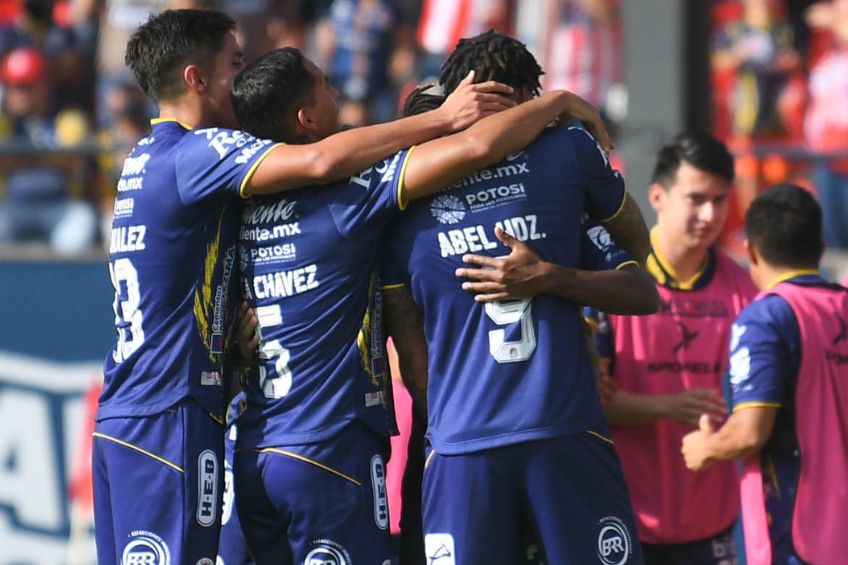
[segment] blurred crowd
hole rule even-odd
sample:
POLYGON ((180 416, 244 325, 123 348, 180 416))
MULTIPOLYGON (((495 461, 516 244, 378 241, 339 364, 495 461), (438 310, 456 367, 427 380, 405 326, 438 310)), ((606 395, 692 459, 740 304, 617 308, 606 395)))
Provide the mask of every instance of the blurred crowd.
MULTIPOLYGON (((247 61, 271 48, 297 46, 320 66, 339 90, 341 122, 352 126, 393 119, 399 102, 417 83, 437 75, 444 56, 459 39, 491 28, 517 36, 533 51, 545 70, 543 88, 569 88, 599 107, 613 129, 626 118, 620 0, 1 0, 0 13, 0 245, 34 240, 63 255, 99 250, 110 225, 115 183, 125 154, 148 129, 153 107, 134 85, 122 58, 129 35, 149 14, 169 7, 220 8, 238 18, 247 61)), ((714 2, 711 46, 714 133, 728 141, 738 156, 737 224, 730 224, 724 244, 738 245, 742 214, 761 186, 789 179, 818 192, 825 209, 825 228, 829 246, 848 249, 848 186, 848 105, 842 103, 848 90, 848 0, 827 0, 817 3, 786 0, 721 0, 714 2)))

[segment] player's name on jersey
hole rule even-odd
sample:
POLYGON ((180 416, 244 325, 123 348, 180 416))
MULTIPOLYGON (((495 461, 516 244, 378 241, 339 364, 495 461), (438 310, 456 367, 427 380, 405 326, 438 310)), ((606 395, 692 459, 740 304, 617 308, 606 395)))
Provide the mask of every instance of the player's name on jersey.
POLYGON ((437 232, 437 238, 441 256, 446 257, 496 248, 498 244, 494 237, 494 228, 497 227, 519 240, 523 241, 544 239, 546 234, 537 231, 537 216, 535 214, 509 218, 495 222, 494 226, 488 229, 483 225, 476 225, 463 228, 437 232))
POLYGON ((253 289, 256 299, 277 298, 283 298, 299 294, 319 287, 320 283, 317 277, 317 265, 312 264, 304 267, 286 271, 280 271, 254 276, 253 281, 253 289))
POLYGON ((133 226, 123 226, 113 228, 111 234, 110 253, 119 253, 140 251, 146 249, 145 245, 146 225, 135 225, 133 226))

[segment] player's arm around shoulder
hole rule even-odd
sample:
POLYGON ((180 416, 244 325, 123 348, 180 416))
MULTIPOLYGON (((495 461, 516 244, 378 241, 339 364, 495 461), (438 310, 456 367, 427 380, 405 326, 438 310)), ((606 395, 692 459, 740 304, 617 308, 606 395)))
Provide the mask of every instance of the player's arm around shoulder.
POLYGON ((497 258, 474 254, 463 255, 463 260, 469 267, 458 268, 454 274, 463 280, 462 289, 475 293, 475 301, 482 302, 531 297, 541 294, 549 294, 614 314, 644 315, 656 312, 659 306, 659 299, 654 283, 628 255, 611 252, 614 245, 611 241, 605 253, 623 258, 618 264, 603 265, 594 270, 574 269, 543 260, 529 245, 496 228, 495 235, 511 251, 507 257, 497 258))
POLYGON ((401 195, 405 202, 428 196, 445 186, 480 169, 498 162, 507 156, 526 147, 550 124, 555 121, 585 120, 589 127, 596 131, 605 146, 612 147, 612 142, 604 127, 596 109, 574 94, 564 91, 552 91, 515 107, 484 118, 463 132, 425 143, 417 147, 409 158, 404 171, 401 195))
POLYGON ((250 194, 263 194, 328 183, 348 177, 403 149, 436 137, 463 130, 481 118, 514 105, 506 95, 512 92, 511 87, 491 81, 473 85, 473 74, 463 82, 441 107, 422 114, 387 123, 353 129, 331 135, 317 142, 299 145, 287 145, 276 148, 260 163, 249 181, 246 192, 250 194))

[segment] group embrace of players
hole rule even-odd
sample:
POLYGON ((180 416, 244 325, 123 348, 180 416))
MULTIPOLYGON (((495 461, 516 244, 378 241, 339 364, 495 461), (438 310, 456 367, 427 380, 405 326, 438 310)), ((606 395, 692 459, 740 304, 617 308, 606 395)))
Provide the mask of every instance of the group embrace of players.
MULTIPOLYGON (((756 292, 746 273, 712 247, 725 215, 734 166, 724 146, 708 136, 683 135, 660 154, 649 198, 660 219, 650 239, 641 216, 607 157, 611 144, 596 110, 569 92, 539 93, 540 67, 521 43, 494 31, 461 41, 442 67, 443 96, 417 90, 396 122, 339 132, 335 90, 318 68, 295 49, 277 49, 244 66, 231 17, 213 10, 176 10, 152 16, 129 41, 125 59, 141 87, 157 104, 161 115, 125 161, 117 200, 110 261, 118 342, 108 356, 94 437, 95 524, 99 563, 211 564, 252 562, 263 564, 393 564, 384 466, 393 420, 384 353, 386 332, 398 351, 404 380, 427 423, 428 451, 423 483, 423 562, 437 564, 525 563, 529 538, 549 564, 732 563, 735 555, 729 532, 739 507, 735 470, 725 462, 699 476, 688 470, 753 452, 780 464, 780 483, 798 487, 794 505, 777 496, 791 526, 788 541, 766 528, 764 542, 778 556, 818 563, 847 549, 841 537, 815 532, 847 517, 845 492, 821 515, 802 511, 847 466, 803 467, 786 441, 791 435, 806 455, 842 439, 848 431, 816 428, 844 415, 848 383, 839 369, 848 357, 848 340, 836 341, 820 357, 809 351, 848 309, 844 288, 828 286, 816 273, 821 247, 815 202, 787 186, 751 206, 751 269, 762 289, 784 280, 734 324, 730 373, 732 415, 718 431, 708 417, 724 418, 720 386, 733 319, 756 292), (817 406, 814 425, 795 425, 794 391, 817 406), (582 306, 598 321, 599 362, 590 355, 582 306), (767 341, 778 324, 795 349, 767 341), (779 230, 769 222, 778 211, 786 217, 779 230), (236 380, 244 387, 226 411, 236 380), (765 446, 774 428, 784 439, 765 446), (766 435, 751 443, 750 427, 766 435)), ((776 504, 760 481, 761 509, 776 504)), ((763 478, 755 455, 745 471, 763 478)))

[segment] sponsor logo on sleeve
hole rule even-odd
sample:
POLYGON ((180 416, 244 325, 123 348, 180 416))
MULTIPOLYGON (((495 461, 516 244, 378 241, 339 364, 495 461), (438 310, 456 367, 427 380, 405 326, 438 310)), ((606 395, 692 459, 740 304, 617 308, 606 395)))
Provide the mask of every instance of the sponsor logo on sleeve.
POLYGON ((587 234, 590 240, 599 250, 603 251, 612 245, 612 240, 608 231, 602 226, 594 226, 586 231, 587 234))

